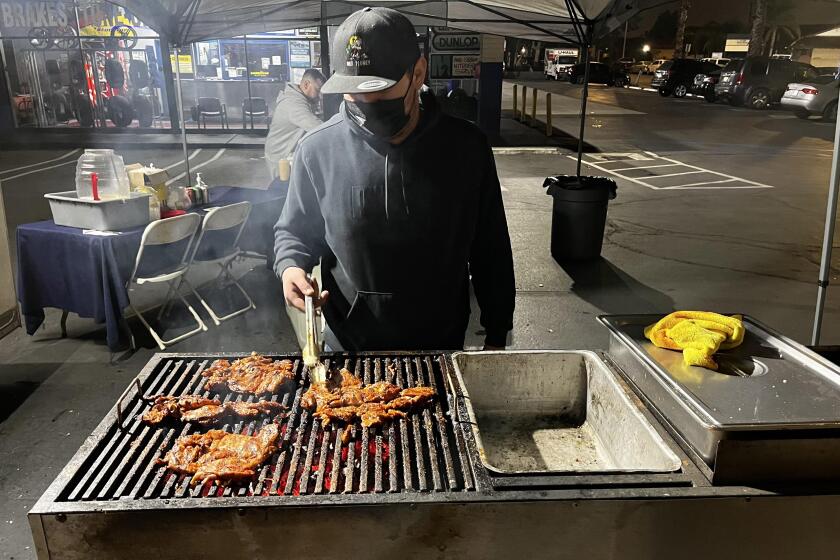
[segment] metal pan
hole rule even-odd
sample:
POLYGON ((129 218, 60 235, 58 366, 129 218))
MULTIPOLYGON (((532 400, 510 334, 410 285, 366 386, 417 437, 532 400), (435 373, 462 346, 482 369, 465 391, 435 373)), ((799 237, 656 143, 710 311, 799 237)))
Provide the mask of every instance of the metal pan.
POLYGON ((466 352, 453 354, 454 370, 462 389, 481 460, 487 469, 500 474, 562 473, 674 472, 680 469, 680 461, 640 412, 618 383, 612 372, 596 353, 585 351, 501 351, 497 352, 466 352))

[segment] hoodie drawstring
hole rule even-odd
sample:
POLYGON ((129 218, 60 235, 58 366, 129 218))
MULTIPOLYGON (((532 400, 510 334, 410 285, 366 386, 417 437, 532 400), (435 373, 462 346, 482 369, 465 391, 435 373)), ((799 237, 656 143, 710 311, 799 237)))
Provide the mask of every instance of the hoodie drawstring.
POLYGON ((385 162, 385 184, 384 191, 385 189, 384 197, 385 211, 386 221, 390 220, 389 219, 388 188, 388 180, 389 170, 388 166, 389 156, 390 151, 386 151, 385 162))

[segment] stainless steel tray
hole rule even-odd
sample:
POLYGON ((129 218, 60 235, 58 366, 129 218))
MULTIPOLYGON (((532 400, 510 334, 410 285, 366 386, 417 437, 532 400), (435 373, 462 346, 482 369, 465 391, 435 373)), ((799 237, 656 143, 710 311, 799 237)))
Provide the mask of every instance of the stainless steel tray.
POLYGON ((641 413, 600 356, 589 351, 500 351, 496 352, 461 352, 452 355, 456 378, 461 387, 481 461, 488 470, 502 474, 551 473, 577 473, 674 472, 680 469, 681 461, 641 413))
MULTIPOLYGON (((730 439, 751 440, 736 453, 740 458, 744 448, 767 448, 762 459, 789 464, 792 458, 782 456, 796 447, 800 456, 804 440, 811 438, 824 456, 840 456, 840 439, 832 434, 840 428, 840 369, 797 343, 777 333, 750 317, 744 316, 746 332, 744 343, 739 347, 715 355, 721 367, 717 372, 702 368, 684 365, 681 353, 656 347, 643 336, 644 327, 657 321, 660 315, 616 315, 598 317, 611 333, 609 353, 630 380, 673 426, 693 449, 710 465, 731 460, 718 456, 723 441, 730 439), (761 444, 761 440, 774 442, 773 449, 761 444)), ((735 453, 733 445, 726 443, 727 453, 735 453)))

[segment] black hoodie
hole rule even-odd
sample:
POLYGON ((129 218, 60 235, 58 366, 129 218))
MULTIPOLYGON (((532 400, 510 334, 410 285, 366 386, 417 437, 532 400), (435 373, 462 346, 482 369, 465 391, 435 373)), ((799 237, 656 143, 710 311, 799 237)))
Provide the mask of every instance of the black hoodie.
POLYGON ((398 146, 371 134, 348 115, 343 103, 339 113, 303 138, 295 153, 288 197, 275 230, 275 271, 279 278, 287 267, 296 266, 308 271, 322 259, 322 287, 331 293, 323 310, 329 327, 346 350, 377 350, 462 349, 470 311, 468 282, 471 276, 488 345, 502 346, 512 325, 515 291, 512 255, 500 187, 491 149, 484 134, 471 123, 440 113, 432 94, 421 94, 421 116, 417 129, 398 146))

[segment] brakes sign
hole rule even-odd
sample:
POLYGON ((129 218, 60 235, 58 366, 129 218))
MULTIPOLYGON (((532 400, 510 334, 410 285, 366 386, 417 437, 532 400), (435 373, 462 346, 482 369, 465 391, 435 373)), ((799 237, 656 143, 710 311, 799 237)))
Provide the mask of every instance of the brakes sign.
POLYGON ((60 27, 68 25, 69 21, 65 3, 61 2, 13 1, 0 0, 0 29, 6 36, 13 35, 26 36, 31 28, 42 27, 60 27))

